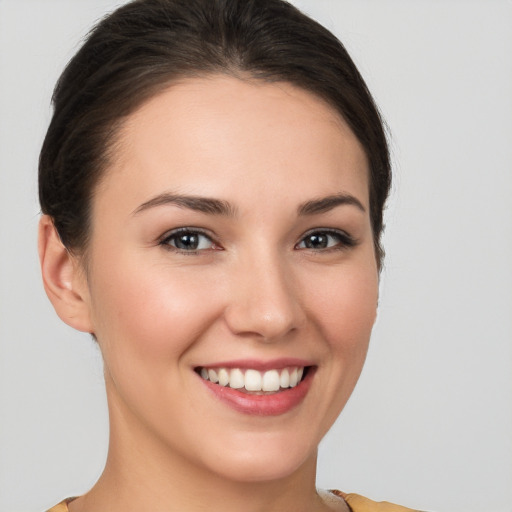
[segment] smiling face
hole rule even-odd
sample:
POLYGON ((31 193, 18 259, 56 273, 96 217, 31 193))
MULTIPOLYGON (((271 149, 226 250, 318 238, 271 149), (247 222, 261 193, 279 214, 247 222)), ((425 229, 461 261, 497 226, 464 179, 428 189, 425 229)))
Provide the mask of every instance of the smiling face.
POLYGON ((91 319, 91 330, 96 334, 104 359, 114 449, 120 453, 136 445, 146 456, 173 461, 237 481, 260 481, 284 477, 315 461, 317 444, 342 410, 360 374, 376 312, 378 279, 368 201, 367 161, 361 145, 340 117, 320 99, 291 85, 244 81, 216 75, 209 78, 184 80, 152 99, 129 117, 120 134, 116 157, 96 191, 93 203, 91 241, 88 254, 87 301, 91 319))

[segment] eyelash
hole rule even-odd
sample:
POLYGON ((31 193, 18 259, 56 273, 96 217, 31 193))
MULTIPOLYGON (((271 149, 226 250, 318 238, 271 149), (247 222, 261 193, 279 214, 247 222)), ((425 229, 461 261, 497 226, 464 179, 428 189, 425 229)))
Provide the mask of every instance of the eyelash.
MULTIPOLYGON (((177 252, 181 254, 194 255, 206 250, 223 250, 220 248, 215 248, 216 244, 211 235, 202 229, 189 227, 182 227, 165 234, 158 244, 168 250, 177 252), (212 246, 205 248, 184 249, 170 243, 186 235, 206 238, 212 246)), ((345 250, 356 246, 358 242, 349 234, 341 230, 316 228, 304 234, 300 241, 293 247, 299 250, 306 249, 311 250, 317 253, 345 250), (298 247, 302 244, 306 243, 306 239, 313 236, 335 238, 338 242, 329 247, 316 248, 312 247, 298 247)), ((200 240, 197 244, 201 245, 200 240)))
MULTIPOLYGON (((171 251, 175 251, 181 254, 193 255, 208 249, 202 248, 197 248, 190 250, 183 249, 171 244, 171 241, 178 239, 181 236, 187 235, 192 236, 199 236, 205 238, 210 242, 213 247, 215 243, 210 235, 202 229, 189 227, 184 227, 171 231, 173 232, 166 233, 159 243, 162 246, 166 249, 171 251)), ((209 250, 215 250, 212 246, 209 250)))
POLYGON ((295 245, 296 249, 300 244, 305 243, 305 241, 308 237, 317 236, 325 236, 337 239, 337 243, 330 247, 320 248, 320 249, 304 247, 304 249, 308 249, 317 252, 325 252, 345 250, 357 246, 357 241, 353 237, 344 231, 332 229, 326 229, 316 228, 304 234, 299 243, 295 245))

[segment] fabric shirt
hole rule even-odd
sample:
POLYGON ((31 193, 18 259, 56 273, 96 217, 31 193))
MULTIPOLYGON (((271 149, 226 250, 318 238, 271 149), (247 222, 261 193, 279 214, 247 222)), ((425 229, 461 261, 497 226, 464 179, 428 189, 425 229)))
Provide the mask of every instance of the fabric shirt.
MULTIPOLYGON (((352 512, 419 512, 411 509, 385 502, 376 502, 356 494, 347 494, 337 490, 331 490, 332 493, 344 499, 352 512)), ((74 498, 70 498, 65 500, 48 510, 47 512, 68 512, 67 503, 74 498)))
POLYGON ((352 512, 420 512, 420 511, 400 506, 387 502, 376 502, 357 494, 347 494, 337 490, 331 490, 332 493, 343 498, 346 502, 352 512))

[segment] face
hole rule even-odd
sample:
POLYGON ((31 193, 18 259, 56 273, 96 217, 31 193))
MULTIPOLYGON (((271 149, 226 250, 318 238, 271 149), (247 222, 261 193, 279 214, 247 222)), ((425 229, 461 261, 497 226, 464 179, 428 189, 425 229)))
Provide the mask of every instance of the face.
POLYGON ((112 433, 138 446, 155 447, 171 459, 238 481, 256 481, 285 477, 315 458, 317 445, 344 406, 360 374, 376 312, 378 280, 368 202, 368 166, 362 147, 342 119, 320 99, 291 85, 243 81, 224 76, 184 80, 144 104, 122 127, 114 159, 94 197, 86 297, 93 329, 103 353, 112 433))

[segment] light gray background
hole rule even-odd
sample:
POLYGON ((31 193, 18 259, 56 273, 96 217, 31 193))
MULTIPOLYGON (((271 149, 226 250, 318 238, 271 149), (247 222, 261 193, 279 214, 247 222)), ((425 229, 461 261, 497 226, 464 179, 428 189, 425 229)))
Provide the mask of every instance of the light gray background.
MULTIPOLYGON (((391 129, 395 179, 392 199, 387 213, 386 266, 382 278, 380 313, 366 367, 352 400, 320 448, 319 487, 333 487, 436 512, 511 512, 512 504, 512 2, 508 0, 296 0, 296 4, 335 32, 345 43, 367 81, 391 129)), ((38 214, 36 175, 38 152, 50 117, 49 101, 54 82, 94 21, 123 1, 105 0, 0 0, 0 512, 41 511, 66 496, 86 491, 100 474, 106 450, 107 422, 99 353, 87 335, 75 333, 56 318, 41 288, 36 251, 36 229, 38 214)))

